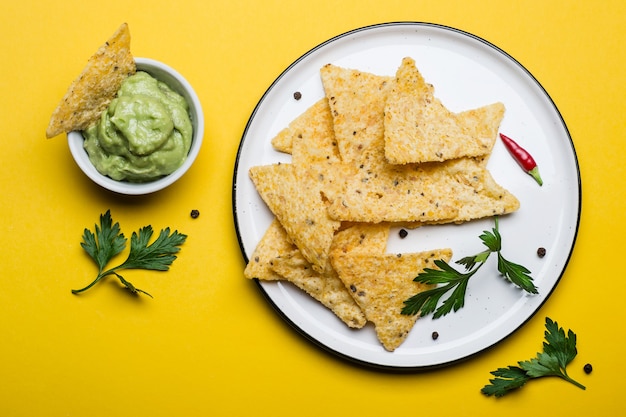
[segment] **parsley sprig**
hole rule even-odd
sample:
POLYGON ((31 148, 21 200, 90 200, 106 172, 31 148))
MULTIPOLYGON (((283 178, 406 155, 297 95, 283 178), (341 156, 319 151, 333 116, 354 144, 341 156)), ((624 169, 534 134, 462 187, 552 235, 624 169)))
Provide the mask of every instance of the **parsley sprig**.
POLYGON ((568 330, 567 337, 563 328, 559 327, 558 323, 546 317, 545 328, 545 341, 543 345, 543 352, 538 353, 536 357, 526 361, 520 361, 517 366, 509 366, 505 368, 500 368, 490 373, 497 378, 490 379, 490 384, 486 385, 481 389, 482 393, 488 396, 502 397, 508 393, 523 386, 531 379, 549 376, 557 376, 584 390, 584 386, 567 375, 566 366, 577 356, 576 335, 572 330, 568 330))
POLYGON ((434 262, 438 269, 427 268, 413 280, 424 284, 439 285, 434 288, 417 294, 404 301, 404 306, 401 314, 412 315, 418 314, 425 316, 434 312, 433 318, 439 318, 453 311, 457 311, 464 306, 465 294, 469 280, 486 262, 492 253, 496 253, 497 259, 497 267, 502 276, 527 292, 534 294, 538 292, 528 269, 523 266, 507 260, 501 253, 502 243, 502 238, 499 232, 498 217, 495 216, 495 227, 490 231, 484 231, 479 237, 487 249, 473 256, 465 257, 455 262, 465 267, 465 272, 461 272, 455 269, 443 260, 438 260, 434 262), (448 298, 443 301, 439 307, 437 306, 441 298, 450 291, 452 292, 448 298))
POLYGON ((154 231, 150 225, 144 227, 133 233, 130 240, 130 251, 126 260, 120 265, 105 270, 106 266, 111 259, 123 251, 126 246, 127 239, 121 231, 118 223, 113 224, 109 209, 105 214, 100 215, 100 225, 95 225, 95 233, 85 228, 81 246, 97 264, 99 271, 95 280, 85 287, 77 290, 71 290, 75 294, 81 293, 92 287, 104 278, 110 275, 116 276, 124 286, 134 294, 142 293, 152 297, 149 293, 136 287, 117 271, 135 269, 167 271, 169 267, 178 256, 174 255, 180 250, 180 246, 185 242, 187 236, 176 231, 170 233, 170 228, 162 229, 154 242, 149 243, 154 231))

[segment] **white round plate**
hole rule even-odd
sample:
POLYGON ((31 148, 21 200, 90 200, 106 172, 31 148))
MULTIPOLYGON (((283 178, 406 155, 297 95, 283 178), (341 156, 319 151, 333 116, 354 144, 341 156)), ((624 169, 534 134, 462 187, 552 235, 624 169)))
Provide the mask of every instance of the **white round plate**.
MULTIPOLYGON (((235 225, 246 262, 273 218, 248 177, 248 171, 251 166, 290 161, 290 157, 273 150, 270 140, 292 120, 325 95, 318 70, 327 63, 381 75, 394 75, 403 57, 412 57, 425 80, 435 86, 435 95, 452 111, 461 111, 500 101, 506 105, 506 113, 500 127, 501 132, 513 138, 534 155, 545 184, 540 186, 518 166, 498 138, 488 165, 495 180, 518 197, 522 206, 517 212, 500 218, 499 227, 503 243, 502 253, 507 259, 529 268, 540 293, 536 295, 527 294, 498 275, 495 256, 470 280, 463 309, 438 319, 429 316, 419 319, 403 344, 393 352, 385 351, 377 339, 371 323, 361 330, 350 330, 327 309, 295 287, 285 282, 257 282, 265 297, 291 325, 310 340, 340 357, 375 367, 411 370, 446 365, 467 358, 492 346, 512 333, 535 314, 555 288, 565 270, 575 243, 581 210, 581 184, 576 153, 566 126, 556 106, 537 80, 516 60, 492 44, 471 34, 445 26, 412 22, 397 22, 364 27, 342 34, 316 47, 299 58, 280 75, 264 94, 250 118, 240 144, 233 179, 233 198, 235 225), (537 254, 538 247, 544 247, 548 253, 541 259, 537 254), (294 92, 301 92, 301 100, 294 100, 294 92), (440 335, 435 341, 431 336, 435 330, 440 335)), ((479 238, 483 230, 492 230, 494 219, 482 219, 460 225, 429 226, 411 230, 406 238, 400 239, 397 229, 392 229, 387 250, 392 253, 409 252, 445 247, 453 248, 453 261, 476 254, 485 248, 479 238)))

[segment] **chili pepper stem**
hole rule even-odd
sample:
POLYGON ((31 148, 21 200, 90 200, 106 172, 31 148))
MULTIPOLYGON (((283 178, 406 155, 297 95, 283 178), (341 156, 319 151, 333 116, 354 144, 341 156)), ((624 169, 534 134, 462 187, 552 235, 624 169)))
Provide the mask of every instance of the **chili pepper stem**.
POLYGON ((536 167, 527 172, 529 173, 528 174, 532 176, 541 187, 543 185, 543 181, 540 175, 538 167, 536 167))

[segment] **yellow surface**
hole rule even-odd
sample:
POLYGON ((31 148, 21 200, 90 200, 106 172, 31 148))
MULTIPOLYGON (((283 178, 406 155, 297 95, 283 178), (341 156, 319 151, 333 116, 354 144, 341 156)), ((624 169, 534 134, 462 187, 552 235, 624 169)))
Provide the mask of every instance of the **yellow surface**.
POLYGON ((0 14, 0 112, 3 198, 0 203, 1 268, 0 307, 0 416, 316 416, 433 415, 476 416, 618 415, 623 408, 622 376, 626 374, 622 264, 626 217, 624 213, 624 110, 626 54, 625 1, 438 1, 358 0, 304 2, 277 0, 252 1, 70 0, 58 1, 5 1, 0 14), (374 371, 347 364, 320 350, 292 331, 265 301, 254 284, 242 278, 243 262, 234 231, 231 207, 231 181, 237 147, 248 117, 264 91, 281 71, 304 52, 331 37, 364 25, 399 20, 427 21, 455 27, 483 37, 510 53, 535 75, 556 102, 570 130, 579 156, 583 185, 583 209, 578 241, 567 271, 555 293, 527 325, 487 353, 446 369, 403 375, 374 371), (162 60, 179 70, 195 86, 206 111, 205 145, 191 172, 169 189, 147 197, 125 198, 101 190, 81 173, 70 156, 65 135, 47 141, 44 132, 53 108, 91 54, 124 20, 130 24, 133 54, 162 60), (127 273, 126 278, 155 297, 129 297, 112 278, 79 297, 69 292, 94 277, 95 267, 79 246, 84 227, 91 227, 108 208, 127 234, 149 223, 157 230, 169 226, 190 235, 170 272, 127 273), (479 394, 492 369, 532 357, 541 346, 546 315, 578 333, 579 355, 570 366, 570 375, 587 386, 586 392, 555 378, 532 381, 516 394, 497 400, 479 394), (587 361, 595 366, 591 376, 581 370, 587 361), (198 220, 189 216, 191 208, 201 211, 198 220))

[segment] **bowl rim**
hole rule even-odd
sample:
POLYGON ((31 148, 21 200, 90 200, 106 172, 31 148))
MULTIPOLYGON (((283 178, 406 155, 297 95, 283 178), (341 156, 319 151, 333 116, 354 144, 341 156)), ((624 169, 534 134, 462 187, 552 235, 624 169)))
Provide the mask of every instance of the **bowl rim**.
POLYGON ((184 175, 195 161, 199 153, 203 141, 204 131, 204 116, 201 104, 195 91, 189 82, 176 70, 160 61, 149 58, 134 57, 138 71, 144 71, 159 79, 159 73, 168 74, 178 85, 168 85, 184 97, 188 102, 191 115, 193 129, 191 146, 186 159, 182 165, 172 173, 153 181, 142 183, 136 183, 115 180, 98 172, 89 159, 88 155, 83 146, 84 139, 80 131, 72 131, 67 133, 68 144, 72 155, 79 168, 94 182, 104 188, 120 194, 131 195, 143 195, 153 193, 163 189, 174 183, 184 175))

